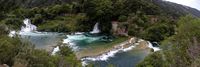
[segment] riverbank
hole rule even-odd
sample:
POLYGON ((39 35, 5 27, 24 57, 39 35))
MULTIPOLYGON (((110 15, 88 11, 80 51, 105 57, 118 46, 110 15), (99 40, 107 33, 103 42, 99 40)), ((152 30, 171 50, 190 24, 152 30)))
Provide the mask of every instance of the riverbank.
POLYGON ((107 53, 114 50, 123 49, 130 49, 130 47, 133 47, 137 49, 138 50, 149 49, 148 46, 148 41, 145 41, 141 39, 135 38, 137 37, 133 37, 131 38, 127 38, 126 40, 119 42, 121 43, 106 44, 106 47, 105 45, 96 47, 95 49, 93 48, 94 49, 84 50, 76 53, 78 59, 80 59, 84 57, 94 57, 99 56, 103 54, 107 53))
POLYGON ((98 55, 108 51, 112 49, 112 47, 118 45, 120 43, 122 43, 128 40, 128 37, 117 37, 115 40, 114 38, 112 42, 104 42, 91 44, 88 48, 87 46, 87 49, 83 49, 80 51, 76 52, 76 54, 77 58, 81 59, 82 57, 91 56, 98 55))

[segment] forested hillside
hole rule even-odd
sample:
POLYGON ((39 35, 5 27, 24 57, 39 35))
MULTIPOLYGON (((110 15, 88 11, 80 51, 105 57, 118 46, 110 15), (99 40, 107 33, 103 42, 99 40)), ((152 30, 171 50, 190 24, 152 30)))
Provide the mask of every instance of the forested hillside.
POLYGON ((152 0, 153 3, 157 5, 167 13, 172 15, 175 16, 179 16, 183 15, 190 14, 197 17, 200 17, 200 11, 196 9, 186 6, 174 3, 166 1, 158 0, 152 0))
POLYGON ((1 13, 1 24, 4 24, 8 26, 10 30, 15 29, 19 29, 22 24, 22 19, 26 18, 30 18, 34 24, 38 26, 38 30, 43 31, 67 32, 80 31, 87 31, 91 30, 93 25, 97 22, 101 23, 99 24, 103 34, 104 33, 111 34, 111 21, 118 21, 123 23, 121 24, 126 24, 128 21, 129 27, 129 35, 137 36, 141 37, 145 39, 150 39, 151 36, 152 38, 151 39, 156 41, 163 40, 164 37, 169 36, 173 34, 173 30, 169 30, 174 26, 170 24, 174 24, 175 19, 174 18, 179 16, 174 15, 170 15, 158 6, 151 2, 152 1, 144 0, 109 0, 105 1, 101 0, 90 0, 68 1, 62 0, 56 1, 48 0, 43 3, 36 0, 29 0, 25 1, 19 0, 13 1, 7 0, 9 1, 0 1, 1 5, 5 4, 6 5, 2 6, 1 13), (157 28, 157 25, 158 26, 162 27, 167 29, 162 32, 162 33, 166 33, 166 35, 161 35, 161 34, 157 37, 154 37, 154 33, 154 32, 147 31, 149 30, 157 28), (151 35, 147 35, 147 33, 151 33, 151 35), (152 19, 157 19, 153 22, 152 19), (161 25, 164 23, 166 25, 166 26, 161 25), (170 25, 172 27, 165 27, 170 25), (156 40, 156 38, 160 38, 158 39, 156 40), (145 36, 142 35, 144 34, 145 36))
POLYGON ((28 43, 22 43, 18 37, 10 38, 7 36, 10 30, 20 30, 21 26, 23 26, 23 19, 27 18, 31 19, 32 23, 38 27, 38 31, 70 33, 71 32, 87 32, 93 29, 94 24, 98 22, 100 26, 101 32, 103 34, 113 35, 111 28, 112 26, 111 22, 115 21, 119 22, 122 26, 127 26, 128 36, 133 36, 147 40, 153 42, 159 42, 162 50, 154 53, 149 56, 142 62, 137 66, 140 67, 194 67, 198 67, 200 62, 199 45, 200 31, 200 21, 198 17, 200 17, 200 12, 195 9, 181 5, 169 2, 164 2, 161 0, 1 0, 0 3, 0 64, 7 64, 10 66, 14 66, 17 64, 24 65, 30 67, 58 67, 60 62, 61 65, 68 65, 72 67, 79 67, 80 63, 75 56, 72 51, 68 48, 63 49, 58 56, 50 56, 48 52, 41 50, 34 49, 32 45, 28 43), (34 59, 41 57, 43 59, 36 60, 34 59), (69 53, 69 55, 65 55, 65 53, 69 53), (190 16, 186 15, 190 14, 190 16))
POLYGON ((199 24, 200 26, 200 20, 199 18, 195 18, 190 16, 185 16, 187 17, 183 17, 178 21, 177 34, 174 35, 168 38, 163 41, 162 40, 161 46, 163 49, 162 51, 154 53, 148 57, 142 62, 139 65, 138 63, 138 67, 172 67, 199 67, 200 65, 200 54, 199 50, 200 51, 199 47, 200 43, 199 44, 200 33, 199 28, 200 30, 199 24))

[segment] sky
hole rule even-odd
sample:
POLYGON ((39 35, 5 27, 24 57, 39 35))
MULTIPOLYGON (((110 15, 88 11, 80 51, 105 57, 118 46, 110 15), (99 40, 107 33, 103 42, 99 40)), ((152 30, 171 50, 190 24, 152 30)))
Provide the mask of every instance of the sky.
POLYGON ((196 8, 196 9, 200 10, 200 0, 165 0, 168 1, 180 4, 192 7, 192 8, 196 8))

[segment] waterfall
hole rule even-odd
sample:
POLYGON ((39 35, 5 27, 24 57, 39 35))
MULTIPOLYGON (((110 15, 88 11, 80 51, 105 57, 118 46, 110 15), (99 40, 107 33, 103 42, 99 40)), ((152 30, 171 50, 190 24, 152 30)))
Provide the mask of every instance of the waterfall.
POLYGON ((31 24, 31 20, 29 19, 24 19, 23 22, 25 26, 22 26, 20 31, 19 32, 17 31, 10 31, 9 35, 7 36, 12 37, 13 37, 17 34, 22 35, 26 35, 24 34, 28 35, 26 34, 33 35, 29 33, 34 32, 38 29, 37 28, 35 25, 31 24))
POLYGON ((90 33, 95 34, 95 33, 99 33, 100 31, 98 27, 99 23, 96 23, 93 29, 90 33))
POLYGON ((20 32, 33 32, 37 30, 37 27, 35 25, 31 24, 31 20, 30 19, 26 19, 22 21, 24 22, 25 25, 24 27, 23 25, 20 32))
POLYGON ((161 50, 159 47, 154 47, 152 43, 150 42, 148 42, 148 47, 153 49, 154 51, 155 52, 161 50))

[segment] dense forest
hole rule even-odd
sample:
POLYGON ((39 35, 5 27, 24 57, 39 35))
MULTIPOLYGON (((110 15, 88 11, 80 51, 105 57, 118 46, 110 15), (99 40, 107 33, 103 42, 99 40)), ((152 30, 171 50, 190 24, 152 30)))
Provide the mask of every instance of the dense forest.
POLYGON ((157 52, 152 54, 148 57, 142 62, 139 65, 138 63, 138 67, 172 67, 199 67, 200 60, 199 55, 200 57, 199 48, 199 36, 200 32, 199 30, 200 20, 199 18, 195 18, 190 16, 185 16, 187 17, 183 17, 177 22, 177 26, 179 27, 176 28, 177 32, 178 33, 174 35, 169 37, 163 41, 162 40, 162 44, 163 50, 159 52, 157 52))
MULTIPOLYGON (((67 1, 63 0, 59 1, 53 1, 49 3, 47 2, 46 1, 44 5, 42 2, 38 2, 38 0, 30 0, 24 1, 18 0, 14 1, 1 1, 2 5, 5 4, 5 6, 2 6, 1 17, 1 24, 3 24, 9 27, 9 29, 19 29, 22 24, 22 19, 26 18, 30 18, 34 24, 38 26, 38 30, 41 31, 67 32, 82 31, 89 31, 96 22, 100 22, 100 27, 103 33, 111 34, 111 21, 118 21, 122 23, 123 24, 127 24, 128 21, 129 35, 136 36, 146 39, 154 41, 158 41, 163 40, 165 36, 166 37, 172 35, 174 31, 173 30, 175 18, 180 17, 175 15, 173 16, 163 10, 159 6, 155 5, 152 1, 140 0, 109 0, 105 1, 101 0, 95 0, 87 1, 89 0, 71 1, 67 1), (153 30, 157 31, 156 27, 157 28, 163 28, 163 31, 159 30, 162 33, 158 34, 153 34, 155 33, 150 31, 153 30), (154 21, 150 21, 155 18, 155 19, 158 19, 154 21), (147 33, 151 33, 149 34, 147 36, 147 33), (159 36, 154 36, 154 35, 158 35, 159 36)), ((181 15, 185 15, 183 14, 178 14, 181 15)))
POLYGON ((152 54, 144 59, 145 60, 136 66, 141 67, 198 67, 200 62, 199 44, 200 32, 199 30, 200 26, 200 19, 197 18, 200 17, 200 12, 195 9, 169 2, 164 2, 161 0, 1 0, 0 3, 0 52, 0 64, 6 64, 10 66, 17 67, 62 67, 67 65, 67 67, 81 67, 80 61, 76 60, 76 58, 71 50, 65 46, 59 46, 62 48, 58 55, 52 56, 47 52, 43 50, 34 49, 34 46, 28 42, 26 43, 21 42, 18 37, 10 38, 6 35, 12 30, 19 30, 23 23, 22 19, 29 18, 32 20, 32 24, 38 26, 38 31, 55 32, 61 32, 66 33, 79 31, 84 32, 92 30, 93 25, 97 22, 101 23, 100 24, 101 33, 106 34, 112 35, 111 26, 111 21, 117 21, 121 24, 128 27, 128 35, 133 36, 154 42, 158 42, 161 44, 160 46, 163 50, 152 54))

